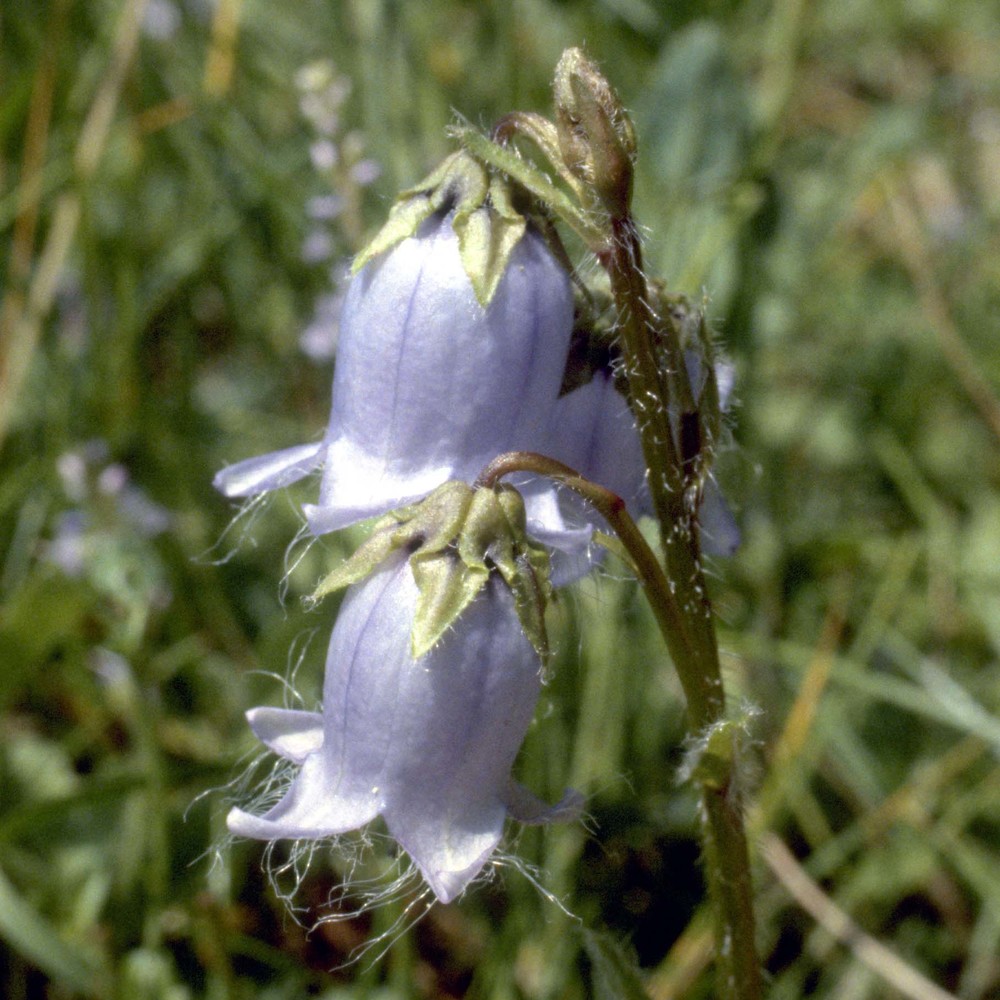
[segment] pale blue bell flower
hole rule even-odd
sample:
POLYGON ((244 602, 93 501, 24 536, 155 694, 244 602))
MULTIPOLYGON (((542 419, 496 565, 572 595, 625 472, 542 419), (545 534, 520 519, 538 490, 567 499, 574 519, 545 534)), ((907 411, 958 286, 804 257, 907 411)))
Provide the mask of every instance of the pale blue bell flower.
MULTIPOLYGON (((494 296, 485 309, 478 301, 462 262, 451 216, 439 215, 426 221, 417 233, 363 268, 350 283, 341 317, 329 427, 324 440, 241 462, 220 471, 214 484, 229 497, 250 496, 283 487, 322 467, 319 502, 304 508, 312 532, 321 535, 410 502, 452 478, 470 482, 499 453, 514 450, 544 451, 564 370, 573 320, 572 298, 568 276, 549 251, 542 237, 529 227, 516 246, 494 296)), ((554 505, 542 499, 546 489, 536 485, 528 508, 544 518, 554 505)))
MULTIPOLYGON (((616 389, 612 371, 606 368, 595 371, 591 380, 562 397, 557 406, 548 454, 573 468, 586 478, 621 496, 634 518, 653 515, 644 456, 636 422, 624 396, 616 389)), ((704 483, 698 519, 702 548, 708 555, 727 556, 734 554, 740 543, 740 533, 734 517, 711 474, 704 483)), ((558 586, 587 574, 599 552, 565 546, 554 555, 553 578, 558 586)), ((564 496, 559 500, 565 535, 587 523, 606 528, 592 509, 575 497, 564 496)), ((734 368, 726 361, 715 363, 721 410, 727 410, 734 382, 734 368)), ((696 401, 705 387, 703 363, 694 351, 685 351, 686 372, 696 401)), ((546 521, 552 522, 556 519, 550 514, 546 521)), ((547 541, 542 531, 539 540, 547 541)))
POLYGON ((322 713, 265 708, 252 709, 247 716, 257 738, 300 769, 280 801, 260 817, 234 808, 226 819, 232 833, 261 840, 327 838, 356 829, 381 815, 390 833, 407 852, 438 899, 446 903, 460 894, 485 866, 500 841, 507 815, 534 824, 578 815, 580 798, 572 792, 552 808, 511 780, 511 768, 531 720, 540 690, 540 660, 521 628, 509 590, 494 576, 439 644, 417 661, 411 656, 410 635, 418 593, 406 556, 397 553, 365 580, 349 589, 334 627, 327 660, 322 713))
MULTIPOLYGON (((742 536, 735 517, 719 487, 714 475, 710 472, 702 485, 701 501, 698 511, 699 531, 702 551, 712 556, 733 556, 739 547, 742 536)), ((735 384, 735 366, 723 357, 714 362, 714 369, 720 409, 724 415, 729 408, 735 384)), ((699 401, 705 386, 706 376, 703 358, 694 350, 688 350, 684 353, 686 373, 695 399, 699 401)))
MULTIPOLYGON (((635 420, 626 400, 616 389, 611 370, 602 369, 595 372, 590 380, 558 400, 546 454, 571 467, 587 479, 610 490, 623 498, 634 518, 650 512, 645 461, 635 420)), ((594 527, 610 530, 592 507, 575 494, 564 491, 558 499, 558 510, 539 518, 543 525, 536 533, 540 541, 546 544, 556 543, 552 556, 551 577, 554 586, 563 586, 585 576, 600 558, 603 550, 589 543, 594 527), (558 525, 551 538, 544 525, 558 525), (564 542, 575 533, 577 545, 564 542)))

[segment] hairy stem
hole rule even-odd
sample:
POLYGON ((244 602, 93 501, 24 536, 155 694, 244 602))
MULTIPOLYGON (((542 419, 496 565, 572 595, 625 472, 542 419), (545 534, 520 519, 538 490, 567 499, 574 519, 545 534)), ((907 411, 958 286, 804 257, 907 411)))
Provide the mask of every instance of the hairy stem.
MULTIPOLYGON (((603 516, 622 543, 631 560, 684 687, 693 733, 698 733, 724 718, 725 702, 711 620, 706 617, 707 605, 703 587, 693 595, 672 581, 632 519, 621 496, 583 477, 575 470, 549 457, 530 452, 509 452, 496 457, 481 473, 475 486, 492 488, 504 476, 521 470, 555 479, 585 499, 603 516)), ((716 945, 720 995, 725 1000, 762 1000, 763 988, 756 949, 749 855, 739 797, 731 780, 702 787, 702 815, 705 864, 716 911, 716 945)), ((670 551, 682 556, 684 548, 678 541, 666 549, 670 551)))
MULTIPOLYGON (((555 89, 557 117, 554 125, 535 115, 509 115, 499 123, 491 140, 466 127, 457 133, 471 154, 514 178, 581 236, 609 276, 631 408, 638 425, 663 551, 663 563, 654 556, 618 496, 588 481, 565 465, 532 453, 508 453, 493 461, 480 476, 479 485, 491 485, 508 472, 524 470, 554 477, 583 496, 601 512, 629 552, 685 691, 691 734, 697 739, 724 720, 726 706, 712 612, 701 566, 696 517, 700 488, 695 476, 699 441, 685 438, 686 420, 698 418, 678 330, 669 316, 659 316, 650 299, 643 268, 640 238, 629 208, 635 140, 624 109, 596 67, 579 50, 567 50, 557 68, 555 89), (579 208, 559 187, 503 145, 517 133, 535 143, 582 204, 579 208), (675 438, 671 414, 681 423, 680 442, 675 438)), ((761 1000, 763 987, 756 949, 749 854, 738 790, 730 763, 728 772, 702 784, 702 831, 707 876, 717 916, 716 955, 719 973, 718 996, 724 1000, 761 1000)))
MULTIPOLYGON (((667 588, 682 620, 683 643, 672 641, 669 632, 663 632, 688 701, 690 726, 695 736, 725 717, 725 700, 714 625, 699 555, 693 503, 688 503, 684 459, 673 436, 669 416, 671 403, 682 415, 696 409, 684 371, 683 353, 674 329, 663 326, 650 305, 642 264, 638 235, 630 214, 611 220, 611 237, 604 253, 598 255, 609 276, 617 311, 631 404, 639 428, 655 512, 659 522, 665 562, 667 588), (665 360, 667 371, 658 363, 657 349, 665 360), (669 379, 670 372, 679 372, 682 377, 669 379), (671 387, 678 398, 670 399, 671 387)), ((760 1000, 764 992, 756 946, 749 854, 739 794, 731 775, 719 787, 702 786, 703 839, 706 871, 716 910, 716 951, 719 996, 731 1000, 760 1000)), ((643 583, 650 603, 662 600, 652 592, 658 587, 643 583)))

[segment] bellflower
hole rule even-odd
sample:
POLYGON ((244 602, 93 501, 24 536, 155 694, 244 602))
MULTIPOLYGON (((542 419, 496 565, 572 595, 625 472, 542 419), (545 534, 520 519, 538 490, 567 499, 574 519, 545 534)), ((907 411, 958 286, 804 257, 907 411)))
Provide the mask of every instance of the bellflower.
MULTIPOLYGON (((612 370, 606 367, 595 371, 590 381, 563 396, 557 406, 549 454, 580 472, 584 477, 614 492, 624 499, 634 518, 653 514, 645 462, 635 419, 624 396, 617 390, 612 370)), ((703 482, 698 518, 702 549, 710 555, 733 555, 740 542, 739 526, 710 473, 703 482)), ((554 582, 561 584, 585 574, 590 560, 580 557, 580 547, 557 556, 553 571, 554 582)), ((693 349, 685 352, 686 372, 696 402, 701 396, 706 382, 704 362, 693 349)), ((720 411, 726 412, 734 383, 734 369, 727 362, 717 362, 715 367, 720 411)), ((560 500, 567 525, 595 519, 592 510, 572 497, 564 497, 560 500)), ((546 541, 545 531, 539 531, 540 540, 546 541)), ((675 417, 672 421, 676 435, 678 422, 675 417)))
MULTIPOLYGON (((723 556, 732 556, 740 545, 741 534, 735 518, 713 475, 710 471, 702 483, 698 520, 702 551, 710 555, 723 556)), ((719 412, 724 415, 729 408, 735 383, 735 369, 731 362, 721 359, 714 362, 714 373, 717 387, 719 412)), ((686 373, 695 401, 701 401, 707 380, 706 364, 701 354, 694 350, 688 350, 684 353, 686 373)))
POLYGON ((565 364, 574 314, 568 276, 530 226, 519 239, 487 307, 480 305, 464 266, 450 215, 439 213, 426 220, 416 233, 366 265, 352 280, 344 304, 334 376, 332 413, 324 440, 240 462, 219 472, 215 485, 231 498, 255 495, 287 485, 322 467, 319 503, 305 508, 311 530, 320 535, 413 501, 449 479, 471 481, 496 454, 512 450, 544 450, 565 364))
POLYGON ((226 822, 233 833, 261 840, 327 838, 358 828, 382 815, 389 832, 412 859, 439 901, 450 902, 476 877, 496 849, 508 814, 525 822, 543 822, 577 812, 573 793, 552 809, 511 780, 510 770, 533 714, 540 689, 540 660, 519 624, 511 594, 496 574, 429 654, 413 659, 410 634, 419 593, 405 553, 395 553, 365 580, 349 588, 333 630, 325 675, 322 713, 258 708, 247 713, 252 730, 268 747, 300 768, 281 800, 262 816, 233 808, 226 822))

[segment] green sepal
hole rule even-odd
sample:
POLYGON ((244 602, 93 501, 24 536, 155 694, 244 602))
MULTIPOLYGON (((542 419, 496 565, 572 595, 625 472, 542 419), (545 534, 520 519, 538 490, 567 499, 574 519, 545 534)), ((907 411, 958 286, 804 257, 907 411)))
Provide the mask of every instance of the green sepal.
POLYGON ((544 618, 546 609, 555 594, 550 579, 550 556, 545 548, 531 541, 527 534, 526 517, 523 499, 516 489, 507 486, 497 491, 497 498, 510 530, 510 537, 514 543, 513 551, 495 559, 498 568, 514 597, 515 607, 524 632, 545 664, 549 660, 550 652, 544 618))
POLYGON ((463 148, 450 155, 424 180, 399 195, 384 225, 375 236, 356 256, 352 265, 352 274, 405 239, 415 236, 424 221, 439 212, 454 211, 452 226, 458 239, 460 256, 478 301, 484 309, 488 306, 508 266, 512 254, 527 227, 526 217, 514 206, 508 179, 490 171, 484 163, 463 148))
POLYGON ((512 206, 506 182, 495 176, 490 182, 488 201, 471 210, 464 206, 458 207, 452 224, 458 238, 460 255, 465 270, 470 279, 477 299, 484 308, 489 304, 508 266, 512 253, 525 231, 527 223, 525 217, 512 206))
POLYGON ((582 202, 585 197, 585 189, 579 178, 569 169, 563 159, 560 147, 558 130, 553 122, 534 112, 513 112, 504 116, 493 130, 494 137, 503 141, 501 137, 506 137, 515 134, 525 137, 533 142, 544 156, 546 160, 582 202))
POLYGON ((473 489, 461 481, 448 481, 420 502, 391 511, 376 522, 369 536, 350 557, 322 580, 308 600, 313 603, 334 592, 359 581, 371 574, 393 552, 402 548, 417 548, 427 555, 442 551, 449 545, 462 524, 473 495, 473 489))
POLYGON ((459 554, 466 564, 472 566, 488 566, 487 559, 503 573, 504 567, 512 565, 514 548, 509 517, 499 498, 514 489, 503 484, 495 489, 478 489, 470 502, 469 515, 457 542, 459 554))
POLYGON ((496 488, 479 490, 473 499, 465 527, 458 541, 460 555, 466 566, 493 565, 513 595, 516 612, 526 636, 544 662, 548 660, 550 651, 544 619, 545 611, 554 592, 549 579, 549 556, 547 551, 528 537, 524 502, 517 490, 505 483, 496 488))
POLYGON ((355 274, 371 260, 417 233, 422 223, 433 215, 452 206, 468 206, 466 210, 470 211, 484 202, 489 191, 489 175, 484 167, 464 151, 460 150, 447 157, 418 184, 401 192, 390 210, 384 225, 360 251, 351 265, 351 273, 355 274))
POLYGON ((548 578, 549 560, 547 553, 543 553, 544 565, 531 551, 518 553, 515 572, 503 576, 514 598, 515 606, 522 629, 541 659, 544 666, 548 664, 551 654, 544 618, 547 606, 554 593, 548 578))
POLYGON ((487 584, 490 572, 487 566, 467 566, 452 549, 426 554, 420 551, 411 557, 410 564, 419 593, 411 636, 411 655, 416 659, 430 651, 487 584))
POLYGON ((360 581, 369 575, 394 551, 405 544, 402 530, 391 514, 377 522, 374 531, 355 551, 351 556, 323 578, 314 591, 307 599, 310 604, 315 604, 327 596, 360 581))
POLYGON ((419 550, 413 555, 427 555, 444 551, 451 546, 456 535, 461 529, 467 518, 469 508, 475 495, 473 488, 463 481, 451 480, 434 490, 427 498, 416 505, 417 514, 411 523, 415 526, 415 537, 420 540, 419 550))
POLYGON ((422 223, 436 213, 454 206, 470 206, 467 211, 483 203, 489 191, 489 175, 483 166, 462 150, 451 154, 421 182, 400 193, 390 211, 388 219, 369 243, 356 255, 352 264, 352 273, 356 273, 367 263, 404 240, 415 235, 422 223))
POLYGON ((597 219, 581 208, 540 169, 522 157, 514 150, 498 144, 468 125, 460 125, 452 128, 451 133, 473 156, 506 175, 529 192, 550 211, 574 230, 592 251, 599 252, 606 246, 608 237, 606 229, 597 219))
POLYGON ((372 574, 395 550, 409 551, 409 563, 419 592, 411 635, 411 650, 415 660, 430 651, 482 590, 493 572, 498 574, 513 595, 515 608, 524 632, 544 663, 550 654, 543 616, 553 592, 549 579, 549 557, 547 551, 528 537, 523 499, 513 487, 503 484, 495 488, 474 488, 461 481, 450 481, 439 487, 421 501, 390 512, 376 522, 370 535, 354 554, 323 579, 309 599, 313 603, 372 574))
POLYGON ((435 204, 435 199, 425 193, 419 193, 411 196, 403 194, 392 207, 386 221, 378 232, 353 259, 350 273, 354 275, 373 259, 410 237, 414 236, 423 222, 429 218, 438 210, 435 204))

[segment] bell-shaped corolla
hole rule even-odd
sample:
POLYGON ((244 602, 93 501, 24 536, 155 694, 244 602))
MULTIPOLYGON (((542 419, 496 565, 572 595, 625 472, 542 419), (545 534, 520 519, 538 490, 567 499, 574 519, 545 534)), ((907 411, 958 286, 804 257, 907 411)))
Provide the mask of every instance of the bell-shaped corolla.
POLYGON ((531 824, 577 815, 580 800, 573 792, 551 808, 511 780, 511 768, 531 720, 540 689, 540 660, 522 631, 510 592, 496 575, 432 650, 416 660, 411 654, 411 630, 418 592, 406 555, 397 552, 366 580, 349 588, 334 628, 327 662, 321 713, 257 707, 248 713, 249 724, 262 743, 300 768, 281 800, 261 816, 234 808, 226 820, 232 833, 261 840, 327 838, 356 829, 382 815, 389 832, 408 854, 440 901, 455 899, 485 866, 500 841, 507 815, 531 824))
MULTIPOLYGON (((617 389, 611 368, 597 369, 589 381, 562 397, 557 405, 549 454, 580 472, 586 478, 620 495, 634 518, 653 513, 640 437, 635 419, 623 394, 617 389)), ((734 517, 710 473, 703 482, 698 517, 699 532, 702 549, 710 555, 733 555, 740 542, 740 533, 734 517)), ((583 554, 563 546, 564 552, 555 554, 552 579, 558 586, 585 574, 598 550, 583 554)), ((598 516, 577 498, 564 496, 559 500, 564 535, 585 521, 595 522, 598 516)), ((686 371, 696 401, 701 397, 705 382, 703 362, 694 351, 685 351, 686 371)), ((715 363, 720 409, 726 411, 733 386, 733 367, 725 361, 715 363)), ((557 521, 551 513, 546 519, 548 524, 557 521)), ((540 532, 540 541, 547 541, 544 530, 540 532)), ((677 434, 677 419, 671 419, 677 434)))
POLYGON ((320 535, 407 503, 452 478, 471 482, 489 461, 506 450, 544 451, 565 365, 573 318, 572 298, 568 276, 530 225, 513 250, 506 269, 487 307, 480 304, 464 267, 450 215, 438 214, 424 222, 418 232, 364 267, 352 280, 343 307, 334 377, 332 415, 323 441, 248 460, 221 470, 214 485, 230 497, 250 496, 285 486, 322 467, 319 503, 305 507, 311 531, 320 535))

